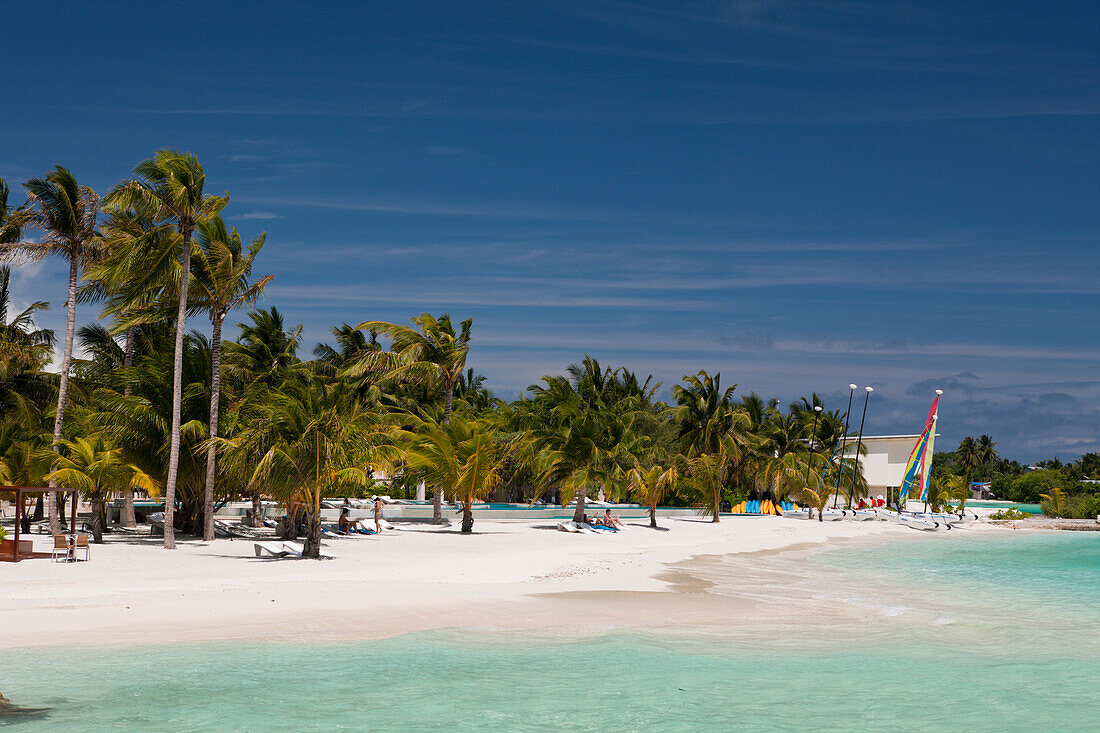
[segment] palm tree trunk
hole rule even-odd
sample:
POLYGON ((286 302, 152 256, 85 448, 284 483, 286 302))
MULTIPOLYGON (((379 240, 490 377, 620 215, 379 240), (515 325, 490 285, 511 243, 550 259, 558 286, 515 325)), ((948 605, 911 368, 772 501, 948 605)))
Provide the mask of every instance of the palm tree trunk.
POLYGON ((432 524, 438 525, 442 523, 442 491, 441 487, 437 486, 433 490, 433 517, 432 524))
POLYGON ((103 518, 105 511, 103 496, 101 492, 94 492, 91 498, 92 510, 92 531, 93 541, 98 544, 103 543, 103 518))
MULTIPOLYGON (((78 260, 74 255, 70 260, 70 267, 67 298, 67 320, 65 341, 61 368, 52 447, 55 453, 59 452, 68 390, 75 330, 76 310, 76 292, 78 273, 78 260)), ((50 494, 47 500, 51 534, 60 534, 60 525, 57 508, 57 494, 50 494)), ((57 488, 57 481, 52 479, 49 483, 50 488, 57 488)), ((55 465, 52 470, 57 470, 55 465)))
POLYGON ((714 492, 713 501, 713 516, 712 523, 720 523, 719 513, 720 505, 721 488, 716 488, 714 492))
MULTIPOLYGON (((209 437, 211 441, 218 435, 220 393, 220 383, 221 337, 223 320, 220 316, 213 319, 212 340, 212 374, 209 425, 209 437)), ((211 541, 215 539, 214 524, 214 487, 216 472, 216 453, 212 441, 207 450, 206 478, 204 492, 204 541, 211 541)))
POLYGON ((191 234, 188 230, 183 237, 181 260, 181 271, 179 305, 177 317, 173 377, 173 409, 170 440, 170 451, 165 493, 164 530, 164 549, 175 549, 174 516, 174 507, 178 473, 181 436, 180 434, 182 403, 182 378, 183 356, 186 328, 187 295, 190 273, 191 247, 191 234))
MULTIPOLYGON (((126 528, 136 528, 136 516, 134 504, 133 490, 128 486, 123 491, 124 504, 123 523, 126 528)), ((131 327, 126 330, 126 335, 124 355, 124 367, 128 369, 133 366, 133 359, 135 332, 135 328, 131 327)), ((124 389, 124 396, 132 396, 132 386, 128 381, 124 389)))
POLYGON ((472 500, 463 501, 463 517, 461 527, 461 533, 472 533, 472 529, 474 524, 474 518, 472 512, 472 500))
POLYGON ((302 558, 320 559, 321 531, 320 513, 312 512, 307 515, 307 531, 303 546, 302 558))
POLYGON ((253 494, 251 498, 252 502, 252 525, 255 529, 263 526, 263 509, 261 495, 258 492, 253 494))
POLYGON ((453 380, 445 385, 445 400, 443 417, 441 425, 448 425, 453 409, 454 384, 453 380))
MULTIPOLYGON (((448 425, 453 409, 453 403, 454 381, 449 381, 445 386, 445 398, 444 411, 441 425, 448 425)), ((436 525, 442 524, 442 487, 436 486, 433 492, 433 519, 432 523, 436 525)))
POLYGON ((650 513, 650 528, 657 528, 656 518, 655 511, 656 507, 651 505, 649 515, 650 513))
POLYGON ((580 523, 584 521, 586 493, 587 486, 582 486, 578 491, 576 497, 577 504, 574 515, 573 522, 580 523))

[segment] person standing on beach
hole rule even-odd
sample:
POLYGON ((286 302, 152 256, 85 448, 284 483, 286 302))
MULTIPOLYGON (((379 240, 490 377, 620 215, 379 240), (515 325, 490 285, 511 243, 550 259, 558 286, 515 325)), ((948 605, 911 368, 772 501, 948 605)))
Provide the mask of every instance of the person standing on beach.
POLYGON ((382 513, 384 505, 380 498, 376 497, 373 506, 373 511, 376 528, 376 532, 380 533, 382 529, 381 525, 382 513))

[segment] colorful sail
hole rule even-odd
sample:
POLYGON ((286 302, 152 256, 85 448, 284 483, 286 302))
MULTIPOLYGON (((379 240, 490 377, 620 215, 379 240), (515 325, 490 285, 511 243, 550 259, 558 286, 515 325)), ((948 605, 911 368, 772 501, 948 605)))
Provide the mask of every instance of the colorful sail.
POLYGON ((926 420, 925 426, 907 462, 901 485, 899 489, 899 499, 903 506, 911 491, 919 491, 922 498, 927 492, 927 478, 930 473, 931 449, 934 439, 939 397, 937 396, 933 401, 926 420))
MULTIPOLYGON (((932 417, 931 426, 927 430, 926 446, 922 460, 921 479, 921 486, 920 501, 927 501, 930 476, 936 430, 936 426, 938 418, 938 412, 933 412, 932 417)), ((933 404, 933 410, 937 410, 938 395, 933 404)))

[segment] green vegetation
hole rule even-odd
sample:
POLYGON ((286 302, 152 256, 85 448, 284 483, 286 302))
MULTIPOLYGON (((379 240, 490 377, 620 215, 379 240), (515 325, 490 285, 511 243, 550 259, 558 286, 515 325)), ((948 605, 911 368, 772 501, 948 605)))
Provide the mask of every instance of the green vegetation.
MULTIPOLYGON (((844 415, 812 395, 783 407, 701 370, 671 387, 671 403, 656 398, 661 385, 620 365, 608 366, 587 355, 560 374, 545 375, 510 404, 496 397, 469 363, 477 337, 474 322, 421 312, 406 326, 370 318, 332 328, 333 344, 316 344, 311 359, 302 357, 302 330, 271 305, 244 313, 230 338, 222 334, 234 313, 254 307, 275 275, 262 273, 265 233, 239 233, 222 219, 230 198, 205 192, 205 170, 192 154, 162 149, 102 199, 63 168, 25 183, 26 201, 13 209, 8 187, 0 180, 0 258, 17 269, 0 266, 0 480, 6 484, 40 485, 44 480, 78 488, 93 506, 95 540, 103 538, 106 503, 121 496, 124 524, 134 526, 133 492, 164 497, 166 549, 174 547, 176 532, 213 539, 213 512, 228 500, 252 500, 257 521, 262 499, 274 499, 305 533, 305 555, 320 556, 322 497, 387 493, 406 498, 422 484, 432 491, 435 521, 441 522, 444 495, 462 506, 462 532, 473 530, 472 504, 483 499, 576 501, 575 518, 583 519, 588 497, 637 500, 649 508, 653 527, 658 504, 692 505, 718 522, 724 503, 760 498, 805 500, 820 512, 837 482, 849 506, 868 492, 859 464, 850 457, 830 460, 844 432, 844 415), (10 283, 20 266, 57 254, 69 264, 64 339, 35 325, 46 301, 11 314, 10 283), (95 307, 95 321, 77 328, 78 305, 95 307), (204 315, 210 331, 188 328, 187 316, 204 315), (61 374, 47 371, 57 357, 61 374)), ((1096 510, 1096 494, 1077 481, 1100 472, 1100 457, 1093 454, 1070 466, 1052 464, 1031 472, 998 456, 993 439, 982 435, 933 460, 935 503, 964 502, 969 479, 992 480, 1008 499, 1037 501, 1042 493, 1064 515, 1096 510)), ((55 529, 64 520, 54 500, 25 508, 38 519, 47 513, 55 529)))
POLYGON ((991 514, 989 518, 993 520, 1015 520, 1026 519, 1033 515, 1029 514, 1031 513, 1023 512, 1015 508, 1008 508, 991 514))
POLYGON ((977 439, 966 437, 955 451, 936 453, 933 459, 932 485, 946 481, 955 482, 950 497, 964 501, 964 494, 969 496, 968 480, 988 482, 996 499, 1024 503, 1041 504, 1045 515, 1070 518, 1094 518, 1100 510, 1100 453, 1087 453, 1071 464, 1064 464, 1057 458, 1041 461, 1031 467, 1000 457, 995 449, 996 443, 984 435, 977 439))

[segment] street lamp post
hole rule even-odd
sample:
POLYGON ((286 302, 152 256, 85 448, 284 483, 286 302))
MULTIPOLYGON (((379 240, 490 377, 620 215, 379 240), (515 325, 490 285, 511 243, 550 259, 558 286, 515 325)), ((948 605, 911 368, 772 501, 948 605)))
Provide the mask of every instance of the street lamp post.
MULTIPOLYGON (((844 430, 840 439, 842 443, 846 442, 849 423, 850 412, 851 408, 854 391, 858 386, 855 384, 849 384, 850 391, 848 407, 845 413, 845 419, 844 430)), ((843 462, 843 449, 839 461, 839 466, 836 480, 833 509, 837 509, 837 504, 839 491, 839 487, 843 472, 843 462)))
POLYGON ((815 414, 815 419, 813 428, 810 439, 810 460, 807 465, 805 482, 808 489, 809 478, 812 458, 815 453, 816 435, 816 430, 818 422, 818 419, 822 411, 822 406, 816 405, 813 407, 815 414))
POLYGON ((857 442, 857 447, 855 455, 855 461, 853 465, 852 486, 852 491, 849 495, 849 506, 851 503, 851 493, 854 493, 857 472, 859 467, 859 458, 861 446, 863 428, 870 394, 874 388, 869 386, 865 388, 866 392, 865 400, 857 442))

